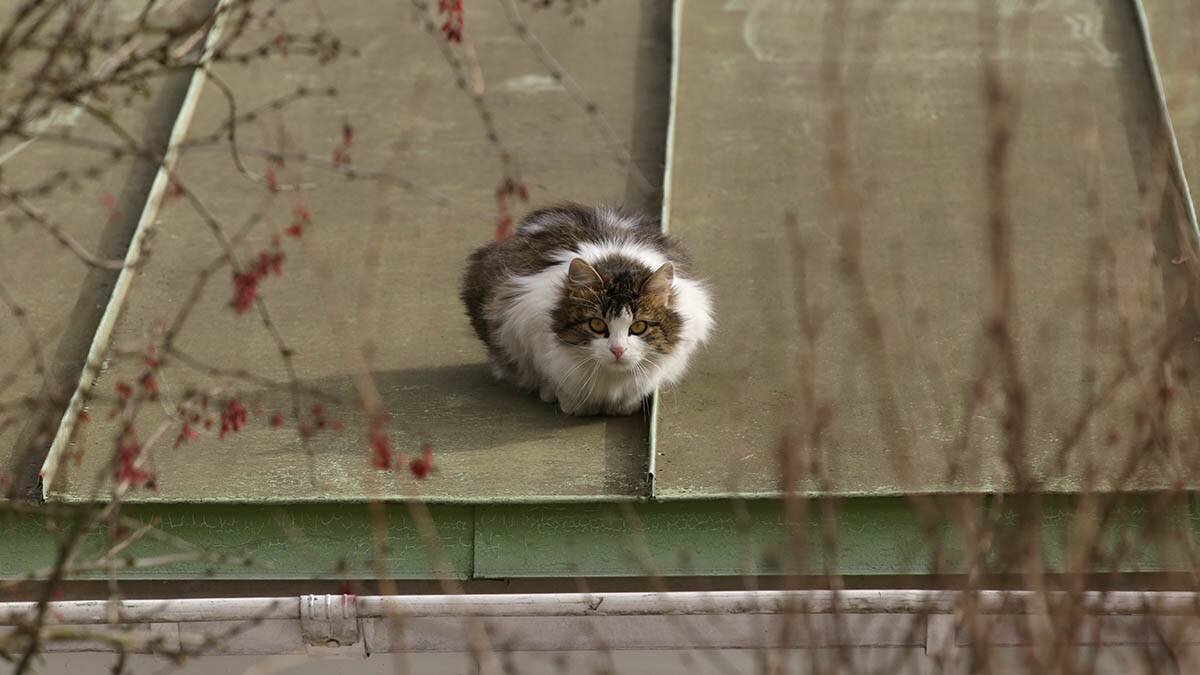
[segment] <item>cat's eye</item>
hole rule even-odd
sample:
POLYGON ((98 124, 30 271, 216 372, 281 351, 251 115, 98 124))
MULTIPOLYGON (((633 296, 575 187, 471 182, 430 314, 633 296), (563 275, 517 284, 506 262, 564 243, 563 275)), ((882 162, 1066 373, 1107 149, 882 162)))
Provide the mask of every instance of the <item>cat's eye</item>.
POLYGON ((634 322, 629 329, 630 334, 637 336, 639 336, 646 332, 648 325, 645 321, 639 321, 634 322))
POLYGON ((588 325, 591 330, 596 333, 605 333, 608 329, 606 322, 598 318, 594 318, 589 321, 588 325))

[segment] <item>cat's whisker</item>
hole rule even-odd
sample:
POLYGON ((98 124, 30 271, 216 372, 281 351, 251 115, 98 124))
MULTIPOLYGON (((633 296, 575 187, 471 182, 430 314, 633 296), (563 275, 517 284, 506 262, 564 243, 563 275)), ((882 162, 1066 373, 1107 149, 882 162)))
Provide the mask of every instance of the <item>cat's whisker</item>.
POLYGON ((596 376, 599 372, 600 368, 600 363, 596 361, 590 373, 587 382, 591 384, 587 387, 587 391, 582 400, 590 400, 594 391, 595 387, 599 380, 596 376))
MULTIPOLYGON (((594 358, 586 358, 578 361, 560 380, 558 386, 562 388, 559 394, 566 393, 566 399, 581 402, 583 401, 577 397, 595 372, 598 365, 594 358), (580 378, 578 377, 574 378, 570 377, 582 368, 590 364, 592 368, 588 373, 586 377, 580 378)), ((560 395, 559 397, 560 403, 564 397, 560 395)))
POLYGON ((638 384, 639 400, 644 399, 653 389, 653 383, 652 374, 649 369, 649 365, 646 364, 646 359, 635 366, 635 380, 638 384))
POLYGON ((564 385, 570 387, 568 391, 571 397, 577 400, 582 401, 581 395, 597 371, 599 364, 595 359, 582 360, 579 365, 591 365, 592 367, 583 378, 576 378, 576 384, 564 379, 564 385))
POLYGON ((633 376, 640 389, 642 388, 641 383, 641 378, 644 374, 648 378, 648 374, 645 370, 644 362, 638 362, 633 369, 633 376))
POLYGON ((567 382, 571 375, 581 367, 590 363, 592 363, 596 360, 593 358, 587 358, 581 360, 574 366, 569 370, 562 376, 562 380, 564 383, 567 382))

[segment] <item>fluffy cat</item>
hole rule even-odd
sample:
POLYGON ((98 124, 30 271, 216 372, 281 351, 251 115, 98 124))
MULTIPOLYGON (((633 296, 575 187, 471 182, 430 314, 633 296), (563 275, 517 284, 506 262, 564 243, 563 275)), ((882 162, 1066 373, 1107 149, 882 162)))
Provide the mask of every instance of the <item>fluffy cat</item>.
POLYGON ((470 256, 461 295, 474 330, 487 346, 493 374, 560 406, 564 413, 581 416, 598 414, 629 415, 640 409, 642 400, 657 387, 678 382, 696 348, 707 341, 713 325, 711 298, 704 285, 687 275, 688 259, 679 245, 660 231, 658 222, 628 211, 566 204, 535 211, 524 218, 512 237, 482 246, 470 256))

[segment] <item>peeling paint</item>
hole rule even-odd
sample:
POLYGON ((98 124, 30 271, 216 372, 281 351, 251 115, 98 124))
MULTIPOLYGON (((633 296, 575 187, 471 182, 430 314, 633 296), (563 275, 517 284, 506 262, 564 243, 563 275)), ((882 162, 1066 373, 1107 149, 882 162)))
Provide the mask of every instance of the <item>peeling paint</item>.
POLYGON ((527 74, 505 80, 496 87, 497 91, 533 94, 540 93, 565 91, 563 86, 551 76, 539 74, 527 74))
POLYGON ((797 52, 803 45, 794 39, 798 32, 793 24, 799 20, 804 10, 804 5, 788 0, 753 0, 743 24, 743 40, 759 62, 784 63, 797 60, 798 56, 797 52))
POLYGON ((8 151, 0 156, 0 165, 4 164, 19 154, 26 148, 37 140, 37 136, 55 127, 70 127, 75 125, 82 113, 82 108, 78 106, 73 106, 66 110, 54 110, 29 125, 29 129, 32 133, 33 137, 27 139, 18 144, 8 151))
POLYGON ((1072 39, 1080 43, 1082 47, 1098 64, 1108 68, 1113 68, 1120 63, 1119 55, 1109 50, 1102 40, 1102 32, 1104 20, 1103 15, 1090 15, 1082 13, 1072 13, 1063 17, 1063 21, 1067 24, 1072 39))

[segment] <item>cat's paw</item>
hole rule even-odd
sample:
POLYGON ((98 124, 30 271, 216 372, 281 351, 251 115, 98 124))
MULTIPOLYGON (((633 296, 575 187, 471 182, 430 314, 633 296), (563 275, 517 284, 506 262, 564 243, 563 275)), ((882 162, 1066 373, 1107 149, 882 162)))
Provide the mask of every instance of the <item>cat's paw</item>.
POLYGON ((546 403, 553 403, 558 400, 556 387, 549 383, 543 383, 539 389, 539 398, 546 403))
POLYGON ((489 360, 489 370, 496 382, 500 382, 506 380, 506 373, 503 367, 499 363, 494 360, 489 360))

